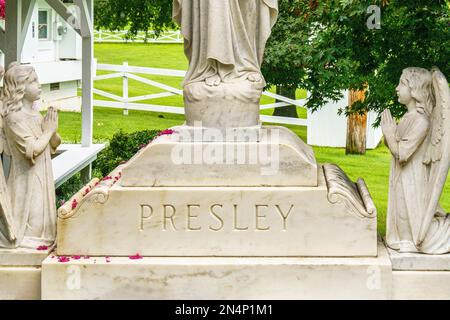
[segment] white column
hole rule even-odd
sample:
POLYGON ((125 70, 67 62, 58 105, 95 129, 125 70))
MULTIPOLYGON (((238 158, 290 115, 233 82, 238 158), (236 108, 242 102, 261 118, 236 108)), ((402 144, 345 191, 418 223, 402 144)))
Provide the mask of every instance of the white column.
POLYGON ((90 31, 87 33, 82 33, 82 104, 81 108, 82 114, 82 146, 85 147, 91 146, 93 133, 93 76, 94 43, 92 26, 93 16, 93 0, 87 0, 80 2, 83 6, 87 4, 87 8, 81 8, 82 12, 82 23, 84 27, 89 26, 90 31))
POLYGON ((5 28, 5 38, 6 42, 5 47, 5 69, 12 62, 16 61, 20 62, 20 44, 22 20, 22 0, 18 0, 14 1, 6 1, 6 8, 5 15, 6 13, 5 28))

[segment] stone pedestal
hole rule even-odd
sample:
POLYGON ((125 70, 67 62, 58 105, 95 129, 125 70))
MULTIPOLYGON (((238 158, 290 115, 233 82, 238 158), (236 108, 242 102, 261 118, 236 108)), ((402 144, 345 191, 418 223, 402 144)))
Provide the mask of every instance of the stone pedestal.
POLYGON ((19 248, 14 250, 0 249, 0 300, 37 300, 41 298, 41 266, 42 262, 49 254, 49 250, 41 251, 29 249, 23 249, 19 248))
POLYGON ((389 257, 392 263, 393 299, 450 299, 450 254, 438 255, 431 255, 415 253, 399 253, 396 251, 388 248, 389 257))
POLYGON ((283 127, 269 127, 229 130, 236 141, 230 141, 230 137, 216 129, 211 129, 188 127, 173 127, 173 134, 160 136, 134 156, 123 168, 120 185, 124 187, 192 187, 197 186, 204 187, 208 186, 215 187, 252 186, 256 187, 271 186, 296 186, 301 187, 318 185, 318 166, 312 148, 307 145, 291 131, 283 127))

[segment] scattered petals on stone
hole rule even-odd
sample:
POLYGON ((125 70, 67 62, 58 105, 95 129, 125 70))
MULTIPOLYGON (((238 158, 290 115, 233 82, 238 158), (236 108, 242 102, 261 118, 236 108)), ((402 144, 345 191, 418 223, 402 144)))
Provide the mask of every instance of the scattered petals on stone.
POLYGON ((175 130, 169 129, 165 129, 167 130, 164 130, 158 133, 158 136, 167 135, 171 135, 177 132, 173 131, 175 130))
POLYGON ((74 209, 78 206, 78 201, 75 199, 73 199, 71 208, 74 209))
POLYGON ((111 176, 107 176, 103 178, 102 181, 112 180, 112 177, 111 176))
POLYGON ((38 247, 37 248, 38 251, 43 251, 48 250, 48 246, 42 245, 38 247))
POLYGON ((90 259, 90 256, 86 256, 88 255, 84 256, 83 255, 83 259, 90 259))
POLYGON ((58 256, 58 262, 63 263, 69 262, 70 260, 70 258, 66 256, 58 256))
POLYGON ((107 256, 105 257, 106 263, 110 263, 111 261, 109 256, 107 256))
POLYGON ((72 255, 72 259, 77 260, 81 259, 81 256, 79 255, 74 255, 73 257, 72 255))
POLYGON ((134 260, 143 259, 143 257, 138 253, 134 254, 136 255, 130 256, 129 255, 129 259, 134 260))

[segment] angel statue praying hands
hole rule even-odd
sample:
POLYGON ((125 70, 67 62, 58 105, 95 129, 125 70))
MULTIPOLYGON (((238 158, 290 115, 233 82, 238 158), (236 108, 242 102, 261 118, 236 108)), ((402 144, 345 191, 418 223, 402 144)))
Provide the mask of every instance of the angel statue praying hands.
POLYGON ((407 106, 408 111, 397 125, 388 110, 383 111, 381 124, 386 143, 393 156, 390 175, 386 242, 390 248, 404 252, 417 252, 431 254, 442 254, 450 252, 450 216, 441 207, 439 202, 446 180, 450 166, 450 98, 448 81, 439 70, 430 71, 420 68, 408 68, 403 71, 399 84, 396 89, 399 98, 399 102, 407 106))
POLYGON ((2 207, 0 213, 0 247, 13 248, 17 247, 34 248, 41 246, 49 246, 54 243, 56 235, 56 211, 54 182, 52 170, 51 156, 62 141, 57 133, 58 121, 57 110, 49 108, 45 117, 42 116, 35 106, 36 101, 40 99, 41 89, 34 67, 12 63, 6 72, 4 78, 4 85, 1 97, 3 103, 2 112, 3 132, 5 137, 0 143, 4 151, 12 157, 6 189, 3 171, 0 176, 0 203, 2 207))

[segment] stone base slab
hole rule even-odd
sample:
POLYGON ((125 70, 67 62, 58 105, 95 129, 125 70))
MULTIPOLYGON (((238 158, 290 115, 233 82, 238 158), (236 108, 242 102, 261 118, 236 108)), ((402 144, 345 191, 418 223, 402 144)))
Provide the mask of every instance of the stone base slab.
POLYGON ((136 260, 123 257, 91 257, 87 259, 71 260, 65 263, 58 262, 55 258, 47 258, 43 264, 42 299, 49 299, 227 299, 389 299, 391 295, 391 265, 385 249, 380 245, 378 257, 366 258, 155 258, 146 257, 136 260))
POLYGON ((41 299, 41 267, 8 267, 0 266, 0 300, 37 300, 41 299))
POLYGON ((0 300, 37 300, 41 298, 41 265, 43 260, 48 257, 53 248, 50 248, 46 250, 38 250, 22 248, 18 248, 16 249, 0 249, 0 300))
POLYGON ((39 251, 41 250, 37 250, 22 248, 15 249, 0 249, 0 266, 41 266, 42 261, 47 257, 52 248, 45 250, 39 251))
POLYGON ((450 300, 450 271, 392 271, 393 291, 393 299, 404 300, 450 300))
POLYGON ((392 262, 392 266, 393 270, 412 271, 449 271, 450 274, 450 254, 434 255, 423 254, 417 253, 399 253, 398 251, 388 248, 389 256, 392 262))

